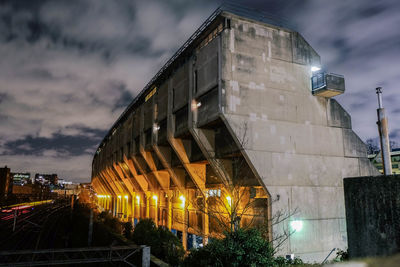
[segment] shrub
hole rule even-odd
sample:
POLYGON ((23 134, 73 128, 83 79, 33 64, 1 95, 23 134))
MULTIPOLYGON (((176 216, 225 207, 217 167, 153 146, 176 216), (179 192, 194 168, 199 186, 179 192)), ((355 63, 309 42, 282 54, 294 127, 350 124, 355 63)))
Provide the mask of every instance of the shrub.
POLYGON ((226 237, 221 240, 216 240, 204 247, 196 250, 192 250, 188 257, 184 260, 184 266, 271 266, 275 265, 273 254, 273 250, 269 243, 264 239, 262 237, 259 231, 255 229, 246 230, 240 229, 239 230, 231 233, 226 233, 226 237))
POLYGON ((155 224, 152 219, 141 219, 134 229, 132 236, 132 240, 137 244, 142 245, 147 245, 151 247, 151 254, 156 256, 174 266, 179 265, 184 254, 183 246, 182 245, 178 238, 174 235, 167 229, 161 226, 157 228, 155 224))
POLYGON ((332 261, 337 262, 348 261, 349 259, 348 251, 346 250, 337 249, 336 256, 334 260, 332 261))
POLYGON ((124 237, 128 239, 130 239, 132 234, 133 226, 132 228, 132 223, 130 222, 126 222, 125 224, 124 222, 123 233, 124 237))
POLYGON ((304 264, 302 260, 299 258, 294 258, 293 260, 291 259, 287 259, 281 256, 280 256, 276 258, 275 257, 274 263, 275 261, 275 265, 273 266, 282 267, 290 266, 303 265, 304 264))
POLYGON ((105 226, 109 228, 110 230, 120 234, 121 232, 121 224, 117 218, 113 217, 110 213, 102 211, 97 217, 98 220, 102 222, 105 226))
MULTIPOLYGON (((149 245, 149 246, 154 243, 154 241, 157 237, 157 228, 155 224, 152 219, 141 219, 137 224, 134 229, 132 236, 132 240, 137 244, 142 245, 149 245)), ((151 249, 153 252, 153 247, 151 249)))

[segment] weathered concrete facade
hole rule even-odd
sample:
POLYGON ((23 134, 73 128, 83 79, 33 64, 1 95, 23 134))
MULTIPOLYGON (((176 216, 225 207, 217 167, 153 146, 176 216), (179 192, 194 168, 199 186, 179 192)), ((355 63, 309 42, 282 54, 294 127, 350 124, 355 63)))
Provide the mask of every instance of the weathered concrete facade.
POLYGON ((365 145, 351 129, 351 117, 334 99, 312 95, 310 86, 311 66, 320 64, 320 57, 297 32, 275 26, 220 10, 213 15, 172 62, 156 76, 126 110, 100 145, 93 160, 92 184, 99 195, 102 206, 131 220, 147 217, 153 218, 157 223, 182 232, 184 246, 191 234, 200 235, 205 243, 208 236, 219 236, 207 212, 196 210, 195 200, 201 202, 210 197, 223 199, 233 185, 239 185, 241 192, 248 192, 247 196, 238 206, 251 199, 265 201, 263 206, 252 207, 250 214, 243 215, 240 224, 244 225, 256 214, 269 219, 269 225, 272 229, 271 239, 289 229, 291 221, 302 221, 303 229, 293 233, 281 248, 280 254, 294 253, 306 260, 321 260, 335 247, 345 248, 347 244, 342 178, 351 176, 370 175, 376 172, 366 157, 365 145), (270 224, 275 215, 282 212, 293 215, 278 224, 270 224))

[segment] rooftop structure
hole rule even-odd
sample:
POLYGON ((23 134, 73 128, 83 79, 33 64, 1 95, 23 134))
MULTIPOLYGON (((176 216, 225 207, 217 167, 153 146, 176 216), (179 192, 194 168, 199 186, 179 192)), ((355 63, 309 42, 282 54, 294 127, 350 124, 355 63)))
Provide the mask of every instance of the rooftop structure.
POLYGON ((333 248, 345 248, 347 244, 342 181, 344 177, 376 174, 376 170, 368 160, 365 145, 352 130, 350 115, 331 97, 345 91, 344 76, 311 71, 312 67, 320 67, 320 57, 299 33, 265 16, 242 9, 222 7, 216 10, 142 90, 111 128, 95 153, 92 164, 92 183, 101 209, 108 210, 121 219, 136 222, 142 218, 152 218, 157 224, 166 226, 181 237, 185 249, 211 238, 218 238, 223 230, 216 220, 226 222, 232 228, 265 223, 272 239, 292 233, 281 246, 280 254, 294 254, 309 261, 322 261, 333 248), (286 214, 285 219, 276 224, 272 223, 281 214, 286 214))

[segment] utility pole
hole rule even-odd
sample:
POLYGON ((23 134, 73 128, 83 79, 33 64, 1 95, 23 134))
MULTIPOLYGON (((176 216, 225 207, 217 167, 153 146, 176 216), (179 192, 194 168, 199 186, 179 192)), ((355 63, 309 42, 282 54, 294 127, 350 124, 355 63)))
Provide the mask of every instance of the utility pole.
POLYGON ((14 215, 13 220, 14 218, 13 223, 13 232, 14 232, 16 227, 17 213, 17 209, 14 210, 14 215))
POLYGON ((383 167, 384 175, 391 175, 392 173, 391 159, 390 154, 390 150, 388 130, 388 122, 387 118, 385 114, 385 109, 383 108, 382 99, 382 87, 378 87, 377 86, 376 91, 378 98, 378 106, 377 113, 378 119, 377 123, 380 137, 380 141, 382 161, 383 167))
POLYGON ((91 247, 92 243, 93 227, 93 210, 91 207, 90 212, 89 224, 88 239, 88 246, 91 247))

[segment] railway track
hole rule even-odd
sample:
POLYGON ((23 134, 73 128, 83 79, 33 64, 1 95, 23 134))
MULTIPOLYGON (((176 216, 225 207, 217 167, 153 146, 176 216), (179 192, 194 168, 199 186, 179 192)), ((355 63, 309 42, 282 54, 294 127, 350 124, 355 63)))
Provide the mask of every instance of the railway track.
POLYGON ((10 219, 1 222, 0 227, 0 250, 12 250, 33 249, 37 249, 42 242, 39 240, 46 240, 42 237, 48 238, 51 237, 52 231, 57 233, 57 222, 59 222, 63 214, 62 210, 68 208, 68 204, 61 202, 57 202, 36 207, 28 213, 22 214, 16 218, 15 230, 13 232, 14 220, 10 219))

